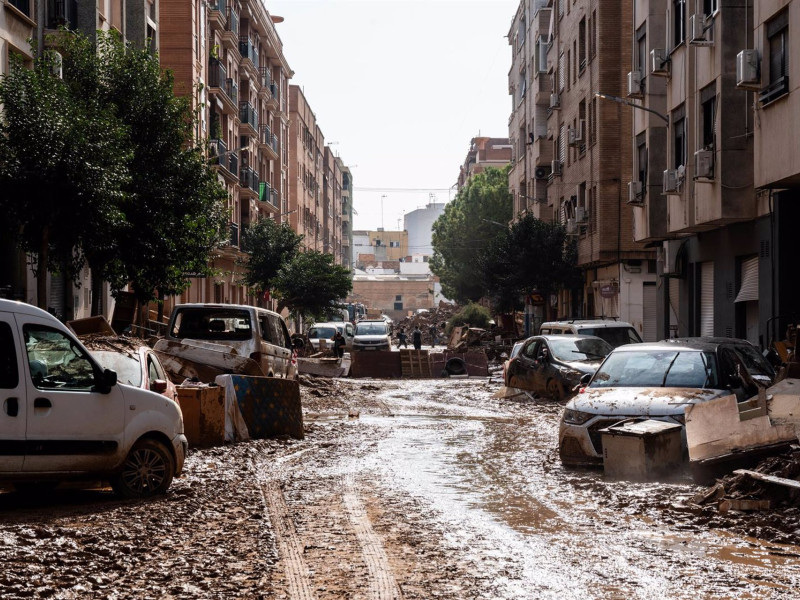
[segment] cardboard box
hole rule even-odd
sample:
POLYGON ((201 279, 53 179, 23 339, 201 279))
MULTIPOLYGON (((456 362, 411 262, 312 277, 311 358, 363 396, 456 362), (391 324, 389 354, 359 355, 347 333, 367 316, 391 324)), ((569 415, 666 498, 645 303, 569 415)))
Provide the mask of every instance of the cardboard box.
POLYGON ((208 387, 186 387, 180 386, 177 388, 179 401, 184 420, 184 431, 190 447, 208 447, 222 445, 225 440, 225 404, 224 389, 218 386, 208 387))
POLYGON ((627 421, 601 430, 605 475, 610 478, 644 481, 674 474, 683 464, 682 425, 656 420, 645 420, 641 421, 627 421))

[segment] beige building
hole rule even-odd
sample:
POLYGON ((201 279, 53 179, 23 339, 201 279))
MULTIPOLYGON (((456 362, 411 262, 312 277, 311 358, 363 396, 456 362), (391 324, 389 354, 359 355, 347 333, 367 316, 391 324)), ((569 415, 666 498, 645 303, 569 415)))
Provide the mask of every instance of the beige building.
POLYGON ((417 275, 382 275, 356 274, 353 279, 353 291, 346 301, 356 303, 362 303, 369 308, 376 308, 393 319, 398 320, 406 316, 409 311, 415 311, 419 309, 430 309, 434 307, 434 296, 435 278, 429 274, 417 275))
POLYGON ((460 169, 457 185, 457 189, 461 189, 472 175, 482 172, 488 167, 503 168, 511 161, 512 154, 510 142, 508 138, 474 137, 470 143, 470 148, 464 162, 460 169))
POLYGON ((329 146, 325 146, 324 156, 323 197, 322 213, 323 229, 322 233, 323 241, 322 251, 334 255, 336 264, 342 264, 342 196, 343 174, 340 169, 341 162, 334 154, 329 146))
POLYGON ((355 265, 358 269, 361 262, 360 255, 364 254, 370 256, 373 261, 397 261, 409 255, 408 242, 408 231, 386 231, 381 228, 377 230, 359 230, 353 232, 354 238, 358 238, 358 246, 354 255, 355 265))
POLYGON ((645 306, 656 290, 655 252, 634 241, 632 212, 627 204, 627 183, 631 178, 631 120, 628 108, 599 99, 597 93, 620 96, 632 59, 630 3, 620 0, 523 0, 519 6, 508 35, 512 50, 512 64, 508 82, 514 108, 509 123, 509 134, 514 151, 509 183, 513 195, 515 215, 530 213, 539 219, 560 221, 577 245, 578 263, 585 276, 584 288, 577 294, 561 293, 558 298, 549 298, 534 316, 535 320, 560 317, 614 317, 631 322, 646 339, 657 338, 655 314, 645 313, 645 306))

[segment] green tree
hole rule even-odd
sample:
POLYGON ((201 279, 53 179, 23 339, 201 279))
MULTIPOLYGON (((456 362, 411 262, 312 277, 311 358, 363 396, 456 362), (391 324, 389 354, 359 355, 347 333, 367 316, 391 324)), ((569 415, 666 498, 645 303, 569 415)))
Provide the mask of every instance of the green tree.
POLYGON ((316 251, 299 252, 290 262, 282 266, 272 281, 279 304, 279 309, 287 308, 298 314, 297 322, 302 324, 304 316, 321 316, 334 304, 347 296, 352 289, 352 278, 350 270, 343 266, 335 264, 333 255, 316 251))
POLYGON ((288 223, 279 224, 275 220, 268 218, 262 218, 245 229, 243 236, 243 249, 248 257, 240 263, 245 269, 245 273, 242 283, 260 291, 272 289, 273 283, 280 269, 287 264, 298 254, 303 237, 295 232, 288 223))
POLYGON ((476 256, 489 242, 503 232, 504 226, 512 217, 513 206, 512 197, 508 190, 508 177, 509 167, 502 169, 490 168, 472 177, 464 188, 459 191, 454 200, 446 205, 444 212, 433 225, 432 243, 434 251, 430 264, 431 271, 440 278, 444 295, 461 302, 474 301, 485 295, 487 290, 476 256))
POLYGON ((86 246, 102 232, 115 230, 124 220, 119 208, 125 197, 125 188, 130 184, 129 165, 131 154, 126 128, 117 117, 114 110, 95 94, 76 94, 67 82, 53 75, 54 55, 48 50, 28 69, 19 59, 12 59, 9 71, 0 82, 0 211, 12 231, 16 232, 18 247, 34 258, 33 272, 37 279, 37 304, 47 309, 46 271, 65 272, 73 277, 84 264, 86 246))
POLYGON ((577 256, 575 242, 567 237, 565 229, 562 225, 541 220, 527 214, 494 239, 477 258, 482 281, 486 283, 493 306, 499 312, 511 311, 521 307, 521 299, 535 290, 546 297, 560 289, 572 289, 581 285, 581 272, 576 266, 577 256))

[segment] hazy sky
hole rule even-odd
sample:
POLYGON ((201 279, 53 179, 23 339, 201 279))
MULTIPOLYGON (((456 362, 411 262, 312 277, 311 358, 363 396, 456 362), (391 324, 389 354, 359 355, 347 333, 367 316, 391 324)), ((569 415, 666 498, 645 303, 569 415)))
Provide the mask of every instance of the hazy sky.
POLYGON ((511 49, 506 38, 519 0, 265 0, 267 11, 286 20, 276 25, 288 63, 295 73, 291 83, 301 86, 328 144, 352 170, 354 182, 354 229, 401 229, 403 214, 428 204, 433 193, 437 202, 446 202, 455 195, 455 184, 473 136, 507 137, 511 106, 507 77, 511 62, 511 49))

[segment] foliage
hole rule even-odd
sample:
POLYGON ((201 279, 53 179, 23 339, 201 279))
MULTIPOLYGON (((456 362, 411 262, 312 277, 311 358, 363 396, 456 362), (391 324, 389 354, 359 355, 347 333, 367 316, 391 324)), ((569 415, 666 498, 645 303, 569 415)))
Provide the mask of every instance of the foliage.
POLYGON ((568 241, 564 227, 560 224, 547 222, 528 214, 516 222, 493 241, 478 257, 481 279, 486 282, 494 308, 501 313, 519 308, 521 299, 526 295, 536 291, 545 296, 561 288, 572 289, 581 285, 581 275, 576 266, 577 253, 574 241, 568 241))
POLYGON ((53 75, 54 55, 49 51, 35 60, 30 70, 17 58, 12 59, 9 71, 0 82, 0 210, 11 229, 18 233, 17 242, 19 248, 35 257, 34 273, 38 280, 38 304, 46 309, 46 269, 75 275, 84 264, 86 246, 98 238, 98 232, 116 230, 124 218, 119 207, 125 196, 124 189, 130 184, 129 164, 131 156, 127 131, 111 107, 94 94, 77 94, 62 80, 53 75))
POLYGON ((279 302, 279 311, 286 307, 303 315, 321 316, 335 302, 346 297, 352 289, 351 271, 344 266, 335 264, 333 255, 314 251, 299 252, 291 261, 281 267, 273 280, 275 294, 279 302))
POLYGON ((479 266, 475 259, 476 255, 493 239, 504 231, 505 225, 512 217, 513 206, 512 197, 508 190, 508 174, 510 166, 503 169, 489 168, 471 178, 465 187, 460 190, 453 201, 447 204, 444 212, 433 225, 432 243, 434 251, 430 264, 431 271, 440 278, 444 295, 461 302, 475 300, 485 295, 486 289, 479 266))
POLYGON ((241 262, 246 271, 242 283, 258 290, 270 290, 273 286, 273 281, 282 267, 290 262, 298 253, 303 237, 295 232, 288 223, 279 224, 275 220, 268 218, 262 218, 248 227, 244 232, 242 248, 247 255, 247 259, 241 262))
POLYGON ((452 332, 453 328, 467 324, 473 327, 486 328, 490 325, 491 316, 488 310, 481 305, 470 302, 460 310, 453 315, 448 321, 446 331, 448 335, 452 332))

